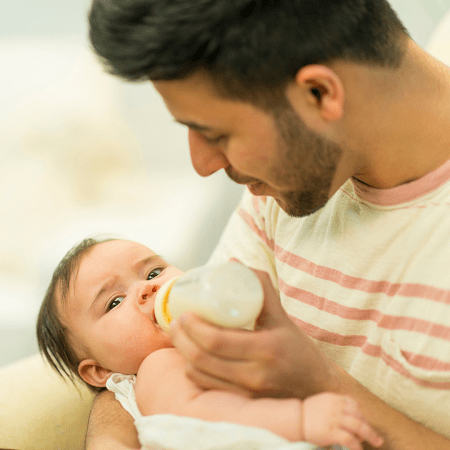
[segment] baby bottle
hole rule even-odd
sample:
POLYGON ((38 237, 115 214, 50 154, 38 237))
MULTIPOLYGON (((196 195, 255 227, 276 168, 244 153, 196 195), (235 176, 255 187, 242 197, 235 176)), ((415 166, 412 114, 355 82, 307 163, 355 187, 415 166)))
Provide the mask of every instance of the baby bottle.
POLYGON ((229 262, 216 266, 204 266, 193 269, 180 276, 173 278, 162 285, 157 293, 155 301, 155 315, 158 323, 164 330, 168 332, 171 320, 176 318, 184 312, 190 311, 195 313, 207 320, 220 326, 234 328, 254 329, 255 322, 262 309, 264 297, 261 283, 253 271, 247 267, 235 262, 229 262))

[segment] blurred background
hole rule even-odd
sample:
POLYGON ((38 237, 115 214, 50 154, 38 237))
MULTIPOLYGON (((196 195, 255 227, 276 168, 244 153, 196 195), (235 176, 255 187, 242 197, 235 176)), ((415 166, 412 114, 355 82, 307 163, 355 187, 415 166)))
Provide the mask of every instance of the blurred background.
MULTIPOLYGON (((104 73, 89 49, 86 18, 90 1, 32 0, 1 0, 0 5, 0 328, 0 367, 37 351, 34 334, 34 325, 40 304, 56 264, 75 243, 92 234, 111 233, 144 243, 184 270, 206 262, 244 188, 230 182, 222 171, 204 180, 196 174, 190 164, 186 130, 174 122, 150 84, 131 84, 120 81, 104 73)), ((392 4, 416 41, 424 47, 431 46, 439 53, 439 40, 433 42, 435 30, 446 33, 438 24, 450 8, 450 0, 391 0, 392 4)))

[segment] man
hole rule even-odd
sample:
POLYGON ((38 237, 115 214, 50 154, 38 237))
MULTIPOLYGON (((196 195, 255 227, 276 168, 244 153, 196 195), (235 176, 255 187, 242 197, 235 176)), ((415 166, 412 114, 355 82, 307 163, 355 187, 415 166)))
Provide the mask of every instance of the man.
MULTIPOLYGON (((201 387, 231 389, 249 395, 297 396, 301 398, 327 390, 345 393, 357 399, 367 419, 385 437, 384 450, 450 449, 450 282, 447 269, 450 246, 447 238, 450 191, 450 70, 416 46, 386 0, 301 0, 281 1, 95 0, 90 15, 90 33, 92 44, 110 72, 129 80, 151 80, 176 120, 188 127, 192 164, 203 177, 223 168, 234 181, 247 185, 249 190, 229 224, 211 262, 234 258, 269 275, 263 278, 267 300, 256 333, 219 329, 189 314, 172 326, 172 343, 187 357, 186 373, 201 387)), ((121 448, 138 446, 129 418, 114 409, 115 405, 106 394, 95 405, 87 440, 89 449, 102 448, 102 442, 121 448)))

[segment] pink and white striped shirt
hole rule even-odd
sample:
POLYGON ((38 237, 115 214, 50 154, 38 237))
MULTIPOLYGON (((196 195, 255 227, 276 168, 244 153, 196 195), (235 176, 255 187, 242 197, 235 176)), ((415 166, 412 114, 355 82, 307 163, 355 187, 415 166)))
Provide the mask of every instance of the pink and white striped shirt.
POLYGON ((254 197, 247 191, 231 218, 217 247, 210 260, 213 264, 234 258, 251 267, 267 271, 280 293, 281 302, 290 316, 315 342, 328 357, 336 362, 375 394, 395 408, 440 434, 450 437, 450 161, 421 179, 392 189, 374 189, 354 180, 347 181, 322 210, 305 218, 290 218, 272 198, 254 197))

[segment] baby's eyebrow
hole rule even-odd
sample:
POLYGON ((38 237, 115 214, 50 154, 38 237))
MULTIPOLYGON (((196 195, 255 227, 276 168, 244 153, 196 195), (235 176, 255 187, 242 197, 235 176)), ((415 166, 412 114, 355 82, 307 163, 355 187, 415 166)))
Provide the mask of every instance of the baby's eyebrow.
POLYGON ((94 305, 97 301, 102 295, 105 292, 109 290, 116 284, 118 280, 118 276, 114 276, 109 278, 108 279, 103 285, 99 291, 96 295, 89 309, 90 310, 92 309, 94 305))
POLYGON ((139 269, 139 268, 156 259, 161 259, 163 258, 159 255, 157 255, 155 254, 145 258, 136 262, 133 266, 135 269, 139 269))

